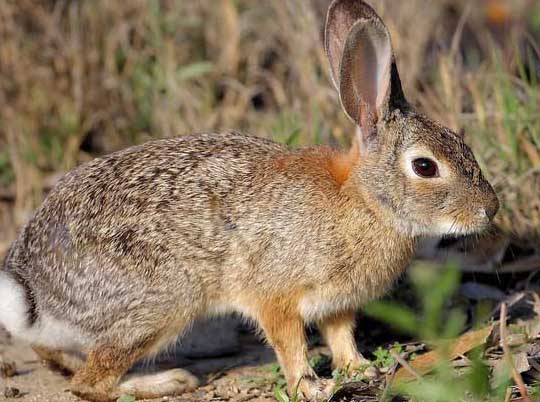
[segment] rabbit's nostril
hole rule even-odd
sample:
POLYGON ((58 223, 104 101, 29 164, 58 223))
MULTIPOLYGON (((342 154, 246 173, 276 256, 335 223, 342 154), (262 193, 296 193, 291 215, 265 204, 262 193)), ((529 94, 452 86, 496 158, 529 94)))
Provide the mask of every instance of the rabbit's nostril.
POLYGON ((484 210, 487 217, 490 221, 492 221, 499 209, 499 201, 497 197, 494 197, 492 200, 484 210))

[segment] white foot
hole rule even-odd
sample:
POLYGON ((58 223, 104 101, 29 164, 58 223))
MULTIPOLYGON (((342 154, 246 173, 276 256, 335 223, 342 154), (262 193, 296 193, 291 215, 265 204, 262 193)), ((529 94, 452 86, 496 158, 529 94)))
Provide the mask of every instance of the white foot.
POLYGON ((187 371, 182 369, 174 369, 162 372, 149 374, 134 374, 126 376, 118 386, 118 390, 120 394, 128 394, 140 399, 148 399, 166 396, 175 396, 195 389, 199 383, 196 377, 187 371))

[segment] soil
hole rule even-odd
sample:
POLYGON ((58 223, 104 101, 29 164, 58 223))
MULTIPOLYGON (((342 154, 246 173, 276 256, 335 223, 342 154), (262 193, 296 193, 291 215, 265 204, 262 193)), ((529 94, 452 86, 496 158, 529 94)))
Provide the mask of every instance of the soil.
MULTIPOLYGON (((229 401, 236 402, 253 401, 274 402, 274 387, 283 382, 273 350, 258 339, 252 330, 244 326, 242 322, 230 318, 195 325, 192 334, 185 338, 175 352, 161 358, 151 365, 137 366, 134 371, 156 371, 180 367, 192 372, 199 378, 201 385, 195 392, 176 397, 162 398, 154 401, 229 401)), ((69 379, 51 370, 42 364, 29 346, 13 340, 0 327, 0 401, 43 402, 76 402, 81 400, 69 393, 69 379), (7 372, 8 378, 2 378, 7 372)), ((509 316, 516 325, 524 326, 536 321, 540 310, 540 298, 532 290, 540 290, 540 285, 527 274, 527 287, 519 275, 503 276, 488 280, 475 274, 474 279, 465 275, 455 301, 471 316, 471 323, 478 319, 475 315, 477 299, 492 300, 494 307, 503 301, 509 305, 509 316), (520 293, 513 289, 529 289, 520 293)), ((413 340, 397 332, 382 323, 359 314, 358 318, 357 338, 360 350, 367 358, 373 359, 372 352, 379 346, 386 346, 397 342, 404 345, 413 340)), ((534 335, 522 347, 530 361, 540 359, 540 327, 534 325, 534 335)), ((412 308, 418 308, 407 283, 401 282, 391 297, 412 308)), ((317 332, 309 331, 308 335, 311 342, 310 355, 330 355, 329 350, 321 344, 321 339, 317 332)), ((377 384, 372 389, 364 390, 354 389, 345 391, 363 395, 361 399, 345 398, 349 400, 375 401, 377 384)), ((523 373, 528 382, 540 380, 540 368, 526 366, 523 373)), ((495 364, 502 356, 498 341, 491 341, 494 352, 487 358, 495 364)), ((323 376, 330 376, 330 368, 318 367, 317 372, 323 376)), ((495 307, 491 317, 496 320, 500 311, 495 307)))
MULTIPOLYGON (((143 368, 151 371, 179 367, 185 368, 199 377, 202 386, 194 392, 175 398, 161 398, 164 401, 273 401, 273 387, 277 376, 271 371, 275 357, 273 351, 251 335, 242 335, 238 354, 213 358, 191 359, 175 356, 164 359, 149 368, 143 368)), ((0 351, 6 361, 13 361, 16 366, 16 375, 2 380, 3 384, 0 388, 0 401, 43 402, 76 402, 81 400, 68 392, 69 379, 51 370, 42 363, 28 346, 22 343, 9 340, 4 334, 0 340, 0 351), (5 392, 14 393, 8 388, 16 388, 20 393, 18 398, 6 398, 5 392)))
MULTIPOLYGON (((226 356, 192 359, 177 355, 161 359, 154 366, 134 369, 149 371, 181 367, 197 375, 202 384, 195 392, 176 397, 160 398, 152 401, 230 401, 234 402, 255 401, 267 402, 274 401, 273 390, 276 382, 279 377, 276 373, 276 362, 274 352, 250 333, 240 333, 239 338, 239 347, 236 353, 226 356)), ((15 376, 0 379, 0 401, 41 402, 76 402, 81 401, 68 391, 69 379, 45 366, 27 345, 10 339, 6 334, 0 332, 0 356, 4 356, 4 361, 13 361, 16 366, 15 376), (17 397, 6 398, 6 392, 13 394, 13 387, 20 393, 17 397)), ((312 348, 311 353, 329 353, 324 347, 312 348)))

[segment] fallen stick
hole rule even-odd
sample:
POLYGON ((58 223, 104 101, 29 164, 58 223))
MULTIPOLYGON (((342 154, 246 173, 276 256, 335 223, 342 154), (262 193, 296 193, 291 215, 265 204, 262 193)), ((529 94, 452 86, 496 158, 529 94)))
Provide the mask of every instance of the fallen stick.
POLYGON ((507 338, 507 330, 506 326, 507 312, 507 308, 506 303, 502 303, 501 307, 500 316, 500 329, 501 343, 504 354, 504 357, 509 365, 512 372, 512 375, 521 395, 523 402, 531 402, 531 400, 521 375, 516 369, 514 365, 513 358, 508 345, 507 338))
MULTIPOLYGON (((458 338, 452 341, 449 347, 449 354, 448 359, 453 360, 467 353, 473 349, 484 344, 492 331, 493 325, 488 326, 474 331, 469 331, 458 338)), ((441 358, 439 351, 433 350, 417 357, 408 366, 414 370, 418 375, 423 375, 427 374, 434 369, 441 358)), ((398 370, 395 377, 395 381, 410 381, 418 378, 413 374, 402 364, 403 367, 398 370)))
POLYGON ((398 353, 394 350, 390 348, 390 353, 393 358, 408 372, 414 377, 418 380, 422 380, 422 376, 412 368, 404 358, 398 353))

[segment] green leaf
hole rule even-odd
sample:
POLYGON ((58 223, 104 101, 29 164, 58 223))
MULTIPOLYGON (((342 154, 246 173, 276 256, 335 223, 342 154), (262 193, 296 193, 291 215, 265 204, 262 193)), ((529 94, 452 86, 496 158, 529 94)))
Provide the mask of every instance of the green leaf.
POLYGON ((298 146, 301 133, 301 129, 297 128, 296 127, 289 135, 285 141, 286 145, 290 147, 294 147, 298 146))
POLYGON ((439 402, 453 402, 460 401, 464 394, 465 389, 461 383, 457 380, 450 382, 441 381, 438 377, 433 379, 424 379, 420 381, 416 381, 407 383, 401 382, 397 383, 394 387, 400 394, 408 396, 420 401, 439 402))
POLYGON ((446 320, 442 334, 443 338, 449 339, 457 337, 464 329, 466 322, 467 318, 465 314, 460 308, 455 308, 450 311, 446 320))
POLYGON ((394 363, 394 359, 388 350, 384 349, 383 348, 379 346, 373 353, 376 359, 373 363, 374 366, 382 368, 383 367, 389 367, 394 363))
POLYGON ((117 399, 117 402, 134 402, 136 401, 135 397, 134 397, 130 395, 124 395, 117 399))
POLYGON ((278 402, 290 402, 290 400, 283 388, 279 387, 274 387, 274 396, 278 402))
POLYGON ((176 78, 180 81, 184 81, 200 77, 212 71, 214 67, 212 63, 208 62, 197 62, 188 65, 177 70, 176 78))
POLYGON ((471 371, 468 377, 471 392, 476 396, 480 397, 485 395, 489 395, 490 391, 490 383, 489 379, 490 373, 490 369, 481 359, 473 360, 471 371))
POLYGON ((447 264, 441 268, 428 264, 420 264, 411 269, 411 279, 423 301, 424 309, 424 320, 420 336, 431 339, 436 337, 440 332, 441 318, 443 315, 445 304, 458 287, 460 279, 460 272, 455 264, 447 264))

